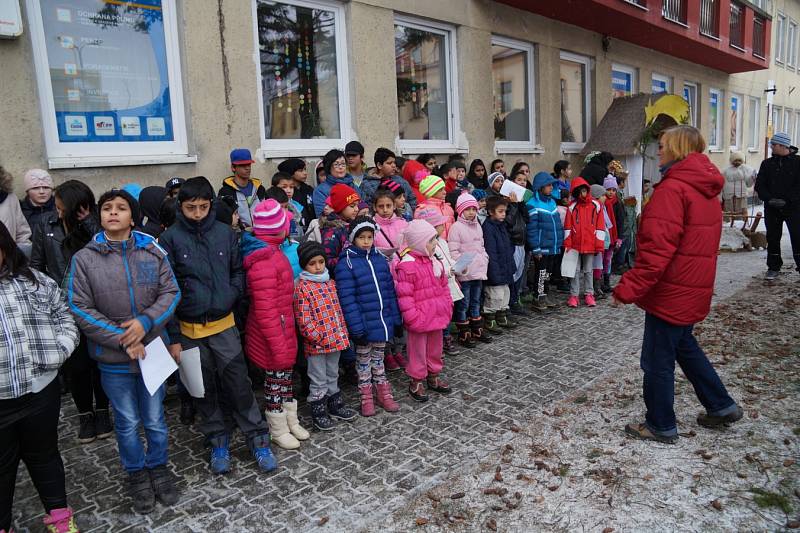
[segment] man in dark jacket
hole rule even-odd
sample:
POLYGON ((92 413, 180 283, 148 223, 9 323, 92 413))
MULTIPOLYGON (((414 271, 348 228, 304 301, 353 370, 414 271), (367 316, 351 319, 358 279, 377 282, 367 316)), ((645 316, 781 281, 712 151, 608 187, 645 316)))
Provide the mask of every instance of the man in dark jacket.
POLYGON ((781 255, 781 240, 784 222, 789 230, 793 254, 797 269, 800 271, 800 158, 797 154, 797 149, 792 147, 789 135, 785 133, 776 133, 771 140, 772 156, 762 162, 756 179, 755 190, 759 197, 765 204, 765 221, 767 233, 768 248, 767 263, 768 270, 766 280, 773 280, 777 278, 783 263, 781 255))
POLYGON ((265 199, 266 191, 260 180, 251 177, 251 167, 254 162, 249 149, 237 148, 230 152, 230 158, 232 175, 226 178, 218 193, 220 197, 228 196, 234 198, 238 206, 238 211, 242 225, 248 230, 252 227, 252 211, 259 202, 265 199))
POLYGON ((206 177, 195 177, 186 181, 178 195, 179 208, 176 223, 161 235, 160 243, 167 252, 183 296, 169 329, 171 354, 197 347, 199 351, 206 396, 196 399, 197 408, 202 420, 199 427, 212 447, 210 466, 213 473, 224 473, 230 470, 229 431, 222 408, 221 397, 247 439, 251 452, 263 471, 275 470, 277 463, 270 450, 268 428, 262 417, 252 391, 240 338, 235 322, 233 310, 243 294, 244 277, 237 236, 230 226, 217 221, 212 204, 213 190, 206 177))
POLYGON ((611 153, 603 151, 595 153, 589 160, 587 164, 580 173, 580 177, 584 178, 590 186, 594 184, 602 185, 604 180, 609 173, 608 166, 614 159, 614 157, 611 153))

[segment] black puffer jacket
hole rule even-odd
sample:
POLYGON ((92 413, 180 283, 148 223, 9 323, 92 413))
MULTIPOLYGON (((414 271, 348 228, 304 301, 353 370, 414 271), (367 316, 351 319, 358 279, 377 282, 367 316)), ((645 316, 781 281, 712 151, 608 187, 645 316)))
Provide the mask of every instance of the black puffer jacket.
MULTIPOLYGON (((175 315, 178 320, 195 324, 201 324, 222 319, 232 312, 243 293, 244 276, 237 235, 231 227, 217 221, 213 207, 207 217, 198 223, 187 220, 181 212, 177 213, 176 223, 159 236, 159 243, 166 251, 181 290, 182 298, 175 315)), ((170 328, 170 336, 177 332, 170 328)))
POLYGON ((614 158, 612 154, 608 152, 600 152, 599 154, 595 155, 583 169, 580 174, 580 177, 584 178, 590 186, 594 184, 603 185, 604 180, 609 173, 608 169, 608 165, 614 158))
POLYGON ((53 195, 43 206, 37 206, 32 203, 27 196, 19 202, 24 216, 32 230, 44 219, 48 217, 51 213, 55 213, 55 203, 53 195))
POLYGON ((101 228, 92 214, 83 220, 78 228, 67 237, 63 225, 56 212, 51 213, 33 228, 31 261, 29 266, 44 273, 54 280, 61 286, 67 268, 74 254, 85 246, 101 228))
POLYGON ((755 184, 755 190, 761 200, 766 203, 773 199, 782 199, 788 203, 783 210, 800 210, 800 157, 796 153, 786 156, 773 156, 763 161, 760 167, 755 184))
POLYGON ((166 196, 166 188, 159 186, 151 186, 143 188, 139 196, 139 202, 142 218, 142 230, 146 233, 157 239, 162 232, 162 228, 159 214, 162 203, 166 196))

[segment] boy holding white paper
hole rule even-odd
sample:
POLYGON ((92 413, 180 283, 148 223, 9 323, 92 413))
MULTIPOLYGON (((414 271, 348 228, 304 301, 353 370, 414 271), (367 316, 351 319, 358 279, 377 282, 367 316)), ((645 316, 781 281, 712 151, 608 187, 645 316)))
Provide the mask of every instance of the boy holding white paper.
POLYGON ((179 500, 173 476, 167 467, 168 453, 168 432, 162 405, 165 394, 163 383, 152 396, 148 391, 142 378, 139 361, 145 358, 145 345, 157 338, 166 336, 165 329, 180 299, 180 291, 164 251, 151 236, 132 230, 137 216, 137 203, 126 191, 112 190, 102 195, 98 203, 102 230, 81 250, 74 255, 67 279, 68 303, 77 323, 89 341, 89 355, 98 361, 103 389, 109 398, 114 412, 116 434, 122 465, 128 473, 128 492, 136 512, 147 513, 154 509, 156 497, 163 505, 173 505, 179 500), (138 435, 139 425, 144 427, 147 450, 138 435))

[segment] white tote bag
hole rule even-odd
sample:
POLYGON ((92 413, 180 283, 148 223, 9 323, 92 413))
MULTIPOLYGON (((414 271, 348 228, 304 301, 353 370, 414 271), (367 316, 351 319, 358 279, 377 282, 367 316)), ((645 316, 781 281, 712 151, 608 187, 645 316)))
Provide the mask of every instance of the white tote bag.
POLYGON ((575 276, 579 260, 580 255, 578 251, 574 249, 570 249, 564 253, 561 265, 561 276, 568 278, 572 278, 575 276))

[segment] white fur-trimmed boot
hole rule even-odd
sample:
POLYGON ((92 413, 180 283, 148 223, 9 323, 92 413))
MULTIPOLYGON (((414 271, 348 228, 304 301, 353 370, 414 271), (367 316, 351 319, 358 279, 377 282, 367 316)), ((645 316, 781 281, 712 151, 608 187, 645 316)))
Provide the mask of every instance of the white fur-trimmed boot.
POLYGON ((300 443, 290 432, 287 420, 287 412, 283 409, 280 413, 275 413, 268 411, 265 412, 270 431, 271 441, 283 449, 290 450, 299 449, 300 443))
POLYGON ((283 402, 283 408, 287 414, 287 421, 290 432, 297 440, 302 441, 309 439, 310 433, 300 425, 297 412, 298 412, 298 404, 296 400, 291 401, 293 402, 283 402))

